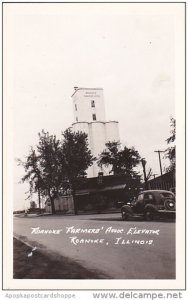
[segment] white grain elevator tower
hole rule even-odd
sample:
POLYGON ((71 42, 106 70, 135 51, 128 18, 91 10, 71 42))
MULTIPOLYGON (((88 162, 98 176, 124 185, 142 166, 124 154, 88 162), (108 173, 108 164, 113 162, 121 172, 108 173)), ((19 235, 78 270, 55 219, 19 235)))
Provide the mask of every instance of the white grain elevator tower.
MULTIPOLYGON (((75 90, 72 96, 73 104, 74 122, 72 126, 73 131, 77 132, 78 131, 86 133, 88 136, 89 147, 91 151, 92 155, 98 158, 99 154, 105 149, 105 144, 110 141, 119 141, 118 121, 110 121, 106 122, 105 113, 105 109, 103 93, 103 88, 82 88, 74 87, 75 90)), ((95 163, 87 170, 88 177, 94 177, 98 176, 98 173, 102 171, 104 175, 109 175, 109 171, 111 170, 111 167, 107 168, 103 168, 102 170, 98 167, 97 162, 93 162, 95 163)))

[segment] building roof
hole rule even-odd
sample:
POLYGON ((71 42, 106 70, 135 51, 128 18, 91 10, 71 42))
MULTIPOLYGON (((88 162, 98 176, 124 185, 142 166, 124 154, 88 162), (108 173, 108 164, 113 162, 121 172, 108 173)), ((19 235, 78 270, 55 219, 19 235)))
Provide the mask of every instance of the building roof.
POLYGON ((130 178, 129 176, 125 175, 108 175, 102 177, 102 184, 99 185, 98 181, 99 177, 97 176, 98 177, 83 178, 85 179, 81 182, 80 183, 76 190, 78 191, 79 190, 101 189, 110 187, 117 186, 119 187, 125 185, 129 188, 130 187, 139 187, 140 185, 138 181, 138 180, 130 178))
POLYGON ((85 121, 79 121, 72 123, 72 125, 80 123, 80 124, 83 123, 91 124, 102 123, 104 124, 109 123, 120 123, 117 121, 111 120, 113 121, 93 121, 89 122, 85 121))
POLYGON ((85 88, 81 87, 83 88, 75 87, 74 88, 75 90, 71 97, 79 90, 103 90, 103 88, 85 88))
POLYGON ((126 186, 126 184, 122 184, 118 185, 108 186, 101 188, 86 189, 78 190, 76 191, 76 195, 88 195, 93 193, 97 193, 97 192, 99 193, 108 191, 117 190, 121 190, 125 188, 126 186))

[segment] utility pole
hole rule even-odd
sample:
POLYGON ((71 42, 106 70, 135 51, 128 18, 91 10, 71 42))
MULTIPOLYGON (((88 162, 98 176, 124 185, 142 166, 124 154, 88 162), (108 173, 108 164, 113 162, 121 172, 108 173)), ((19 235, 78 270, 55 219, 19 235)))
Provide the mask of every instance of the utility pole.
POLYGON ((161 177, 163 175, 162 172, 161 159, 160 153, 161 153, 166 151, 157 150, 153 152, 157 152, 159 157, 159 161, 160 167, 161 177))

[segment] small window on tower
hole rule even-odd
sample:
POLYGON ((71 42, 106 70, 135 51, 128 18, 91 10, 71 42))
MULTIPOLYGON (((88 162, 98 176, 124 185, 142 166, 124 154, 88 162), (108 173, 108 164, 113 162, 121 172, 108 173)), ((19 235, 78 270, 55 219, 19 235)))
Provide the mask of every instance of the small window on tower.
POLYGON ((78 122, 78 117, 76 117, 76 121, 78 122))
POLYGON ((75 109, 77 112, 77 104, 75 104, 75 109))
POLYGON ((91 107, 95 107, 95 101, 93 100, 91 100, 91 107))
POLYGON ((93 121, 96 121, 96 114, 93 114, 92 117, 93 117, 93 121))

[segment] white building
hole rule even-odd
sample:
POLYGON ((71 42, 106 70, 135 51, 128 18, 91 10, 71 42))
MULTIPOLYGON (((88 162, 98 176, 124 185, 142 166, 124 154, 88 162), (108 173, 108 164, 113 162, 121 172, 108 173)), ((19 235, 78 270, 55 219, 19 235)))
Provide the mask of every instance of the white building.
MULTIPOLYGON (((105 109, 103 93, 103 88, 81 88, 75 87, 75 90, 72 96, 73 103, 74 121, 72 125, 73 131, 77 131, 84 132, 88 135, 88 140, 90 149, 93 156, 98 158, 99 154, 105 149, 105 144, 110 141, 119 141, 118 121, 110 121, 106 122, 105 113, 105 109)), ((104 175, 109 175, 110 168, 106 168, 102 170, 98 167, 97 162, 93 162, 95 163, 87 170, 88 177, 94 177, 98 176, 98 172, 103 171, 104 175)))

